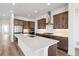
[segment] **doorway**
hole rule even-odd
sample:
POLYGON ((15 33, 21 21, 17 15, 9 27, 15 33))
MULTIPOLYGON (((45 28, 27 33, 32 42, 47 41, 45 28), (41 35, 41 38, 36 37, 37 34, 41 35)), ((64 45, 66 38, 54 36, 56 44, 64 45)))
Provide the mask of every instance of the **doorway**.
POLYGON ((9 34, 9 25, 7 24, 2 24, 2 34, 9 34))

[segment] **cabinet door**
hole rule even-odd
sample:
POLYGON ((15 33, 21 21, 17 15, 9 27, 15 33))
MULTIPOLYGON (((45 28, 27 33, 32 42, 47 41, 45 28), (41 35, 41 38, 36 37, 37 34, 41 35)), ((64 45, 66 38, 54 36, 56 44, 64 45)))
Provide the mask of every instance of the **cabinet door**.
POLYGON ((42 22, 41 27, 42 25, 42 29, 46 29, 46 19, 42 19, 41 24, 42 22))
POLYGON ((63 37, 57 36, 53 36, 52 39, 59 40, 59 44, 58 42, 57 47, 65 51, 68 51, 68 37, 63 37))
POLYGON ((25 22, 23 20, 15 19, 14 20, 14 25, 17 26, 23 26, 23 22, 25 22))
POLYGON ((60 21, 59 19, 60 27, 58 28, 63 29, 67 29, 68 27, 68 14, 69 13, 66 12, 59 14, 60 19, 59 17, 60 21))
POLYGON ((38 29, 42 28, 40 26, 41 24, 39 23, 41 23, 39 19, 38 22, 38 29))
POLYGON ((44 18, 39 20, 38 21, 38 29, 45 29, 46 27, 46 19, 44 18))
POLYGON ((23 26, 23 20, 18 20, 20 26, 23 26))
POLYGON ((63 28, 66 29, 68 28, 68 12, 65 12, 63 15, 64 20, 63 21, 63 28))
POLYGON ((35 26, 35 22, 31 21, 24 21, 24 29, 33 29, 35 26))
POLYGON ((17 26, 18 26, 18 20, 16 19, 14 19, 14 25, 17 26))
POLYGON ((31 21, 29 21, 29 29, 34 29, 35 25, 35 22, 31 21))
POLYGON ((53 15, 53 20, 54 18, 53 23, 53 25, 54 23, 53 28, 56 29, 60 28, 60 24, 59 21, 60 23, 59 19, 60 21, 59 15, 55 15, 54 17, 53 15))
POLYGON ((53 28, 56 29, 67 29, 68 27, 68 12, 63 12, 65 13, 61 13, 53 16, 53 25, 54 23, 53 28))
POLYGON ((29 22, 28 21, 24 21, 24 29, 28 29, 29 27, 29 23, 28 25, 29 22))
POLYGON ((55 29, 59 29, 61 27, 60 24, 60 17, 61 19, 60 15, 55 15, 54 18, 53 22, 54 28, 55 29))

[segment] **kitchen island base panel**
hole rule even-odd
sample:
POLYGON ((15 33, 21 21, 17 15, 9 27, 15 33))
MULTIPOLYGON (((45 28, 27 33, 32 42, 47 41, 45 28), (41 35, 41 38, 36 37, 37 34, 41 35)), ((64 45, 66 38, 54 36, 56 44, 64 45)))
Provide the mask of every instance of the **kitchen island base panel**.
POLYGON ((49 46, 48 51, 48 56, 56 56, 57 54, 57 44, 53 44, 55 45, 49 46))

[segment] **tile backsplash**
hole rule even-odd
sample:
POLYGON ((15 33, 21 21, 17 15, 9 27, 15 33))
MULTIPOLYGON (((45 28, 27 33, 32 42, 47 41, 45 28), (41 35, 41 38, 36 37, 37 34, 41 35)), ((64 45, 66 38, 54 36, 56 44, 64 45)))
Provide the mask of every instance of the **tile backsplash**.
POLYGON ((24 28, 23 33, 29 33, 29 29, 25 29, 24 28))
MULTIPOLYGON (((52 29, 50 33, 53 33, 59 35, 68 35, 68 29, 52 29)), ((49 33, 48 30, 44 29, 38 29, 37 33, 49 33)))
POLYGON ((42 33, 40 34, 46 33, 46 29, 38 29, 37 33, 42 33))
POLYGON ((68 35, 68 29, 54 29, 53 33, 58 34, 68 35))

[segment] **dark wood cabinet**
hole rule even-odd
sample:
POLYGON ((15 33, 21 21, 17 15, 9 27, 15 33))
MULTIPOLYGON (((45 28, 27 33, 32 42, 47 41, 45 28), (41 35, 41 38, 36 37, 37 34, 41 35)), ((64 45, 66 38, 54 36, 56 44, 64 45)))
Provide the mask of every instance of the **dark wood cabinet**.
POLYGON ((29 29, 29 22, 28 21, 24 21, 24 25, 23 28, 25 29, 29 29))
POLYGON ((68 37, 55 36, 51 36, 52 39, 59 40, 59 42, 57 46, 58 46, 58 48, 63 50, 67 52, 68 50, 68 37))
POLYGON ((24 21, 24 29, 34 29, 35 25, 35 22, 31 21, 24 21))
POLYGON ((35 26, 35 22, 33 21, 26 21, 18 19, 14 19, 14 26, 23 26, 24 29, 33 29, 35 26))
POLYGON ((57 44, 53 44, 55 45, 49 46, 48 51, 48 56, 56 56, 57 54, 57 44))
POLYGON ((57 14, 53 16, 53 28, 56 29, 68 29, 68 12, 62 12, 64 13, 57 14))
POLYGON ((14 20, 14 25, 17 26, 23 26, 24 24, 23 23, 24 21, 23 20, 15 19, 14 20))
POLYGON ((46 20, 47 19, 43 18, 39 20, 38 21, 38 29, 45 29, 46 27, 46 20))
POLYGON ((29 21, 29 27, 30 29, 34 29, 35 25, 35 22, 31 21, 29 21))
POLYGON ((35 30, 35 22, 33 21, 26 21, 18 19, 14 19, 14 26, 22 26, 23 31, 22 32, 22 33, 26 33, 24 31, 24 29, 28 29, 28 33, 33 34, 34 34, 35 30))

